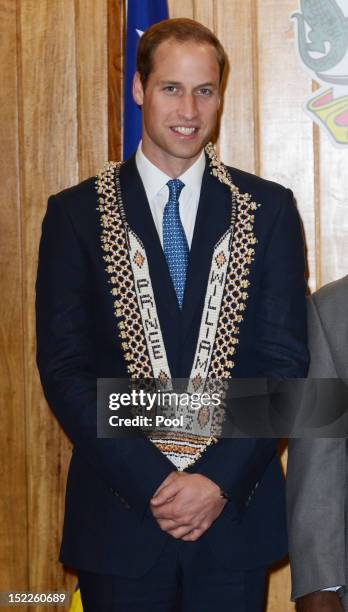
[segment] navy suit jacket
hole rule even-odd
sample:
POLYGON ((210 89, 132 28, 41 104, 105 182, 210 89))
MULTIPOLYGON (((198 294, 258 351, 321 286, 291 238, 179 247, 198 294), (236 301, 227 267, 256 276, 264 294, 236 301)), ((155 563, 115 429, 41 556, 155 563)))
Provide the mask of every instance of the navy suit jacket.
MULTIPOLYGON (((73 443, 73 450, 68 477, 61 561, 80 570, 138 576, 149 569, 171 536, 161 531, 149 510, 149 499, 175 466, 147 439, 96 439, 96 377, 124 378, 128 376, 121 346, 100 239, 101 232, 94 177, 50 198, 42 229, 37 280, 37 360, 43 387, 48 403, 73 443)), ((233 371, 233 377, 303 377, 307 370, 304 263, 304 251, 298 214, 290 190, 230 167, 232 179, 242 192, 249 192, 261 206, 255 213, 254 231, 258 240, 249 278, 251 284, 233 371)), ((215 481, 231 498, 220 516, 203 536, 219 560, 235 569, 246 569, 268 564, 282 557, 287 551, 283 480, 275 439, 225 439, 210 447, 189 471, 203 474, 215 481)), ((206 164, 189 261, 183 308, 180 313, 162 249, 143 186, 133 157, 122 165, 120 178, 125 210, 129 225, 143 242, 147 253, 157 309, 172 377, 189 377, 195 350, 213 249, 217 241, 230 226, 231 195, 228 187, 211 175, 206 164)))

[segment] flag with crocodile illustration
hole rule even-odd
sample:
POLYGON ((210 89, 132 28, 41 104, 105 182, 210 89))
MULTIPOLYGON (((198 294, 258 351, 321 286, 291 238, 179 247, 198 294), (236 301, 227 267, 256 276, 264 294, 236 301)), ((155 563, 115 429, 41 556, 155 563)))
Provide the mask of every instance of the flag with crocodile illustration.
POLYGON ((299 10, 291 15, 296 25, 296 37, 298 50, 301 61, 305 68, 318 83, 320 87, 305 103, 305 111, 312 119, 326 130, 335 145, 341 147, 348 147, 348 0, 299 0, 299 10))

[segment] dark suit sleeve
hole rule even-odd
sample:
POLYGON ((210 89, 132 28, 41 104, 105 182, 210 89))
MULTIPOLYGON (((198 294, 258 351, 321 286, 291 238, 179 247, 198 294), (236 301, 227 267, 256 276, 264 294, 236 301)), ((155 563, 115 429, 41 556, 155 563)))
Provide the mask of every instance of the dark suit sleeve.
MULTIPOLYGON (((269 231, 265 248, 257 310, 255 330, 255 340, 252 351, 253 368, 252 376, 278 378, 282 379, 306 376, 308 364, 308 351, 306 345, 306 320, 304 258, 304 248, 299 217, 291 191, 284 190, 277 215, 269 231)), ((265 470, 276 453, 278 441, 274 439, 223 439, 206 451, 201 460, 191 469, 208 477, 219 485, 231 498, 230 507, 240 519, 263 475, 265 470)))
POLYGON ((37 362, 46 399, 61 425, 74 444, 76 451, 97 470, 107 486, 116 491, 137 511, 142 515, 146 509, 149 500, 159 485, 174 468, 167 458, 148 440, 143 436, 136 439, 97 439, 97 398, 95 356, 93 333, 93 314, 90 275, 87 256, 78 240, 69 216, 58 196, 52 196, 49 201, 42 227, 36 288, 37 352, 37 362))

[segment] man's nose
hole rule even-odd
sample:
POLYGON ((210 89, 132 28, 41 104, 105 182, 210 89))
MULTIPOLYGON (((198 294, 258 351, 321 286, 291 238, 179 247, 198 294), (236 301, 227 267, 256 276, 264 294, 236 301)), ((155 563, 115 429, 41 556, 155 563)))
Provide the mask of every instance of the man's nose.
POLYGON ((181 102, 179 111, 180 117, 188 121, 193 119, 197 117, 198 112, 197 107, 197 101, 195 96, 191 94, 186 94, 182 96, 180 102, 181 102))

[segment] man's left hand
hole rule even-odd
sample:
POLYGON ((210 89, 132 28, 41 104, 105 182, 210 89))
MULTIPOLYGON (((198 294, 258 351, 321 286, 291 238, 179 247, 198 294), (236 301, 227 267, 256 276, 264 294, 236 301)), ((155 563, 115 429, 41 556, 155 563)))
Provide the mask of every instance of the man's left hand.
POLYGON ((195 541, 208 529, 221 513, 227 501, 221 495, 220 488, 208 478, 199 474, 190 474, 181 472, 168 483, 164 482, 157 490, 150 503, 151 510, 161 529, 165 531, 177 539, 188 541, 195 541))

